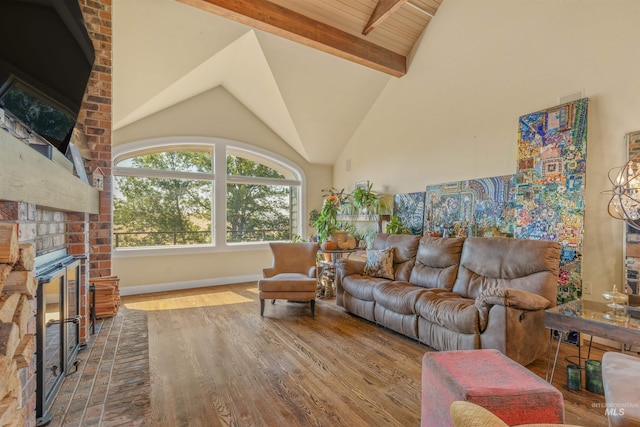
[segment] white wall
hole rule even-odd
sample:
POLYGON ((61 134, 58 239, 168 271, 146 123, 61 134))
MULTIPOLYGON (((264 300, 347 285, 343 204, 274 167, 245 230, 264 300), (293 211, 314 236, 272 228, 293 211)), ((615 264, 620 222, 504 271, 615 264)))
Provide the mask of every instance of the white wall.
MULTIPOLYGON (((229 139, 242 142, 271 151, 296 163, 302 168, 306 176, 307 211, 321 206, 321 189, 331 185, 332 171, 330 167, 309 164, 289 146, 223 88, 218 87, 114 132, 114 147, 144 139, 174 136, 205 136, 229 139)), ((271 253, 266 245, 261 249, 221 251, 213 250, 208 253, 173 254, 164 256, 130 256, 114 251, 113 274, 120 276, 123 295, 127 294, 183 287, 202 286, 251 280, 261 275, 262 268, 271 264, 271 253), (133 290, 126 287, 138 287, 133 290)), ((307 224, 307 218, 302 218, 303 224, 307 224)))
POLYGON ((377 188, 393 193, 423 191, 426 185, 515 173, 516 164, 517 122, 519 116, 556 105, 559 97, 582 91, 589 99, 585 229, 583 263, 583 281, 592 283, 594 293, 586 298, 598 300, 601 293, 622 282, 622 222, 609 218, 606 208, 609 196, 601 192, 611 188, 606 174, 611 168, 621 166, 626 160, 625 133, 640 130, 640 25, 640 2, 635 0, 445 0, 432 20, 414 57, 407 76, 390 82, 334 165, 334 185, 351 189, 357 181, 372 180, 377 188), (345 172, 348 159, 351 163, 351 172, 345 172))

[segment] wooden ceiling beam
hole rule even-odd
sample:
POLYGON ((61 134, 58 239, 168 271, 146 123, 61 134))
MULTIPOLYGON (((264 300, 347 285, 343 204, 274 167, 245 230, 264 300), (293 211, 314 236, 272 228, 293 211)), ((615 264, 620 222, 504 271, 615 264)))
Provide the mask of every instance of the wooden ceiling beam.
POLYGON ((385 20, 393 13, 404 4, 409 0, 379 0, 368 22, 365 26, 362 33, 363 35, 367 35, 371 31, 379 24, 385 20))
POLYGON ((406 75, 406 57, 402 55, 336 28, 315 20, 266 0, 176 0, 180 2, 200 9, 288 39, 376 70, 398 77, 406 75))

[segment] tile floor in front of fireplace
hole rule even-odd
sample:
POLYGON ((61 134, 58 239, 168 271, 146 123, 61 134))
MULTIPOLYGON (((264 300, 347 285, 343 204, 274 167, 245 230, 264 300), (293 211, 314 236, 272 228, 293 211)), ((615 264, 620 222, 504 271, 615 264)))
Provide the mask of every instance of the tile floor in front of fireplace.
POLYGON ((116 317, 97 320, 95 334, 91 335, 87 347, 78 354, 78 371, 66 377, 50 409, 53 419, 48 426, 104 426, 137 426, 150 425, 151 414, 150 401, 150 385, 147 316, 146 312, 121 307, 116 317))

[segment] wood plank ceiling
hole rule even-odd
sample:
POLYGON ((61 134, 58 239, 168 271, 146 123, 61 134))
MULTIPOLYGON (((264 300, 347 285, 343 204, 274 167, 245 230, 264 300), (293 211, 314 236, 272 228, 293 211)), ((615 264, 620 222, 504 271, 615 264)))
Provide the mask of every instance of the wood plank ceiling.
POLYGON ((397 77, 407 74, 407 57, 434 15, 443 0, 177 0, 180 2, 242 23, 260 30, 277 35, 397 77))

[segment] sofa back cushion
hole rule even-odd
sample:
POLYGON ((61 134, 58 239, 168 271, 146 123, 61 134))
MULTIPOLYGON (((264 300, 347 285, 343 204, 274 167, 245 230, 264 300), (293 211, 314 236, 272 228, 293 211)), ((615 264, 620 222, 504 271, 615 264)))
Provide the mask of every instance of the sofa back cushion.
POLYGON ((427 288, 436 288, 452 290, 457 276, 458 268, 460 262, 464 238, 442 238, 426 236, 420 239, 415 264, 411 273, 410 282, 415 285, 427 288))
POLYGON ((498 237, 470 237, 465 240, 462 251, 458 275, 454 285, 453 291, 467 297, 475 299, 483 290, 495 287, 504 287, 524 290, 543 296, 555 306, 557 295, 557 285, 560 255, 560 245, 555 242, 539 240, 528 240, 498 237))
POLYGON ((378 233, 375 238, 370 249, 380 250, 390 247, 394 247, 394 276, 396 281, 408 281, 414 264, 420 238, 420 236, 401 234, 397 235, 382 233, 378 233))

